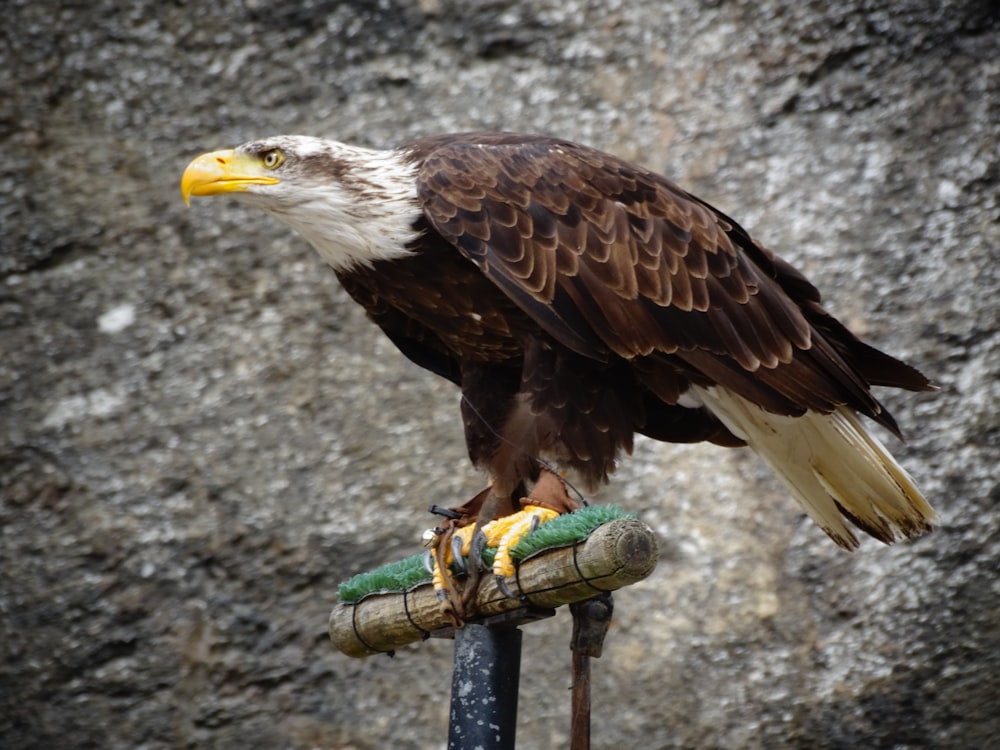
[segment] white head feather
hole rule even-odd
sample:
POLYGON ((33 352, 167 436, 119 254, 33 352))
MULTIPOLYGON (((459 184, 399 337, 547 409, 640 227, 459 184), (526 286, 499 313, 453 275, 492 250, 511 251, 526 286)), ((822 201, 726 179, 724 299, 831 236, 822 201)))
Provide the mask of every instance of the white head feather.
POLYGON ((416 192, 416 167, 397 152, 365 149, 309 136, 277 136, 243 144, 235 150, 239 153, 262 153, 277 149, 284 159, 272 174, 281 181, 272 185, 256 185, 234 195, 273 215, 302 235, 334 270, 345 270, 405 256, 410 253, 408 246, 419 236, 414 224, 421 214, 416 192))

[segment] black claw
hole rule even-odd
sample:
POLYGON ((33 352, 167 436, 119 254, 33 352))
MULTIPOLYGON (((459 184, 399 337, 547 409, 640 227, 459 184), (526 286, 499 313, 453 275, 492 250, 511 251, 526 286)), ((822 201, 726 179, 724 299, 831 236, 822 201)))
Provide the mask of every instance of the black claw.
POLYGON ((515 599, 517 598, 508 587, 504 577, 500 575, 495 575, 495 581, 498 589, 504 596, 511 599, 515 599))
POLYGON ((531 518, 530 527, 528 533, 534 532, 540 524, 540 517, 537 515, 533 515, 531 518))
POLYGON ((432 552, 428 549, 422 556, 422 563, 425 570, 432 575, 434 574, 434 562, 432 552))
POLYGON ((453 563, 462 573, 467 573, 468 569, 468 562, 462 554, 462 550, 463 542, 461 538, 457 536, 453 536, 451 540, 451 548, 453 563))
POLYGON ((483 552, 487 546, 487 541, 485 533, 481 529, 477 528, 470 545, 469 560, 477 565, 481 570, 486 568, 483 562, 482 556, 483 552))

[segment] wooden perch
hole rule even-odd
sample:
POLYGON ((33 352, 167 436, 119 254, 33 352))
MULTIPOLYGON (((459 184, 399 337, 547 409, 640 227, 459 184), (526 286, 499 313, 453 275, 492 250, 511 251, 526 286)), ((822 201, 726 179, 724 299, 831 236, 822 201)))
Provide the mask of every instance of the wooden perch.
MULTIPOLYGON (((600 592, 616 590, 647 577, 655 567, 658 557, 658 548, 653 530, 637 519, 621 518, 599 526, 587 538, 569 546, 545 550, 521 562, 516 579, 507 582, 516 599, 501 594, 491 574, 484 574, 473 605, 476 620, 485 619, 527 607, 552 608, 589 598, 600 592)), ((354 603, 340 603, 332 610, 329 621, 329 635, 335 646, 346 655, 360 657, 387 652, 451 628, 451 623, 443 613, 433 587, 428 582, 408 591, 371 594, 354 603)))

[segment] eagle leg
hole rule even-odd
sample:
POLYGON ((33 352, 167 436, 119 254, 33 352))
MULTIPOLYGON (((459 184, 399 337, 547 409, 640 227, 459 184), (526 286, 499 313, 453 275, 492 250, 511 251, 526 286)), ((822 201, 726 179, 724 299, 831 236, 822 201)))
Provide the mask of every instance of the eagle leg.
POLYGON ((461 628, 463 621, 460 595, 449 568, 457 548, 460 548, 460 540, 456 535, 457 528, 451 521, 431 531, 432 538, 430 544, 432 582, 440 603, 441 611, 452 623, 454 627, 461 628), (459 544, 452 544, 457 540, 459 544))
POLYGON ((470 589, 474 592, 478 581, 481 553, 486 541, 480 543, 477 538, 482 535, 476 533, 479 528, 478 520, 492 493, 489 487, 476 495, 463 505, 455 508, 446 508, 432 504, 428 511, 446 518, 440 526, 426 533, 427 545, 431 548, 433 585, 441 604, 441 610, 452 622, 455 627, 461 627, 464 620, 465 605, 473 598, 467 595, 470 589), (467 576, 465 585, 460 587, 452 572, 452 565, 467 576), (478 552, 469 565, 470 551, 478 547, 478 552))
POLYGON ((492 570, 498 588, 505 596, 516 598, 506 581, 517 573, 511 551, 518 542, 542 523, 579 508, 580 504, 569 496, 565 482, 551 471, 543 470, 529 495, 521 499, 521 511, 495 518, 494 514, 501 501, 489 487, 481 492, 460 508, 446 510, 432 506, 431 511, 447 517, 445 522, 431 533, 433 581, 443 611, 458 628, 476 594, 482 568, 482 552, 487 545, 496 549, 492 570), (466 573, 466 579, 460 588, 452 573, 453 568, 466 573))
POLYGON ((522 508, 520 512, 496 520, 489 526, 486 534, 491 546, 496 546, 497 550, 492 569, 498 587, 508 598, 513 596, 505 581, 515 575, 515 565, 510 551, 526 536, 532 532, 541 524, 561 515, 578 509, 581 505, 570 497, 564 480, 552 471, 543 469, 529 495, 521 500, 522 508))
MULTIPOLYGON (((468 574, 462 594, 462 600, 463 608, 472 602, 478 589, 482 568, 482 553, 486 546, 491 546, 488 530, 497 520, 496 516, 502 504, 501 499, 494 493, 492 484, 479 494, 473 501, 482 496, 482 500, 475 519, 476 558, 473 564, 469 565, 468 574)), ((473 552, 471 544, 467 553, 473 552)))

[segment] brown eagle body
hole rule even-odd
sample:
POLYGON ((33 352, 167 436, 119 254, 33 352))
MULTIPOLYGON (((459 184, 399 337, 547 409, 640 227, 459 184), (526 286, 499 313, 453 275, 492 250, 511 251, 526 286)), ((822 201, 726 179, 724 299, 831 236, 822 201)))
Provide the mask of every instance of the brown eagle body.
POLYGON ((489 472, 497 496, 506 500, 536 478, 541 458, 577 472, 590 484, 605 480, 622 451, 630 451, 635 432, 668 442, 710 441, 727 447, 748 444, 759 452, 833 540, 849 548, 858 544, 844 519, 885 542, 929 530, 934 513, 904 472, 854 415, 862 414, 899 435, 895 421, 871 394, 871 385, 930 391, 931 383, 913 368, 863 343, 822 308, 818 291, 794 268, 761 246, 730 218, 655 173, 599 151, 557 139, 506 134, 459 134, 422 139, 392 151, 376 152, 298 136, 276 137, 200 157, 184 173, 184 196, 229 192, 267 210, 302 233, 332 266, 345 289, 409 359, 458 385, 471 461, 489 472))

